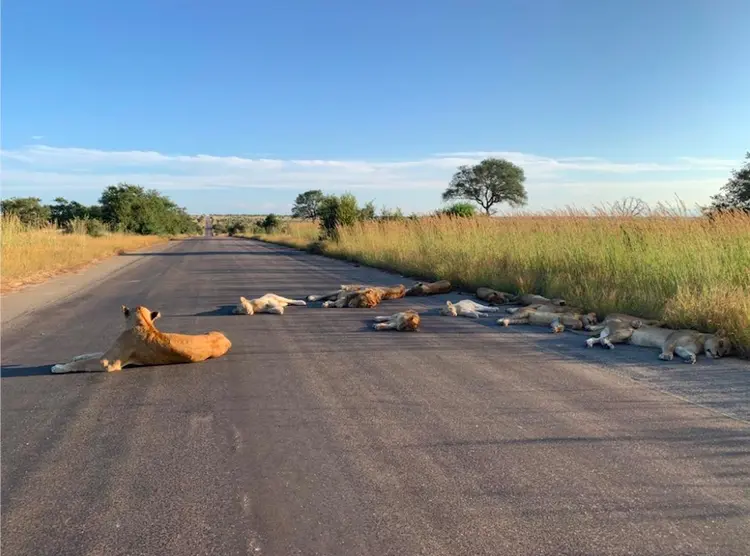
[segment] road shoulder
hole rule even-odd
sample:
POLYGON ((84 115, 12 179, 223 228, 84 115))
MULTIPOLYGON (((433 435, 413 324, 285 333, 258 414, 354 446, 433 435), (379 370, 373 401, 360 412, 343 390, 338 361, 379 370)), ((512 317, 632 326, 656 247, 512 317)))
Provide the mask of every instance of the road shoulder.
POLYGON ((3 334, 17 326, 39 309, 84 293, 93 286, 127 269, 131 269, 148 261, 150 253, 171 251, 184 240, 177 240, 153 245, 122 255, 116 255, 89 266, 82 270, 57 276, 38 284, 31 285, 20 291, 5 294, 0 297, 0 319, 3 334))

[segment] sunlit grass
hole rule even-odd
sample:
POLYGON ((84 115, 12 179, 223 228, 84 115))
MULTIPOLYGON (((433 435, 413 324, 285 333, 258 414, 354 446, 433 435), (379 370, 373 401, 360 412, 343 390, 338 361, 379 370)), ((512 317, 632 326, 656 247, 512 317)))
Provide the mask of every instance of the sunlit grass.
POLYGON ((2 216, 0 274, 2 291, 10 291, 29 284, 41 282, 57 274, 77 269, 95 261, 126 251, 137 249, 159 242, 167 241, 162 237, 106 233, 98 238, 85 234, 85 226, 76 225, 72 227, 74 233, 65 233, 52 225, 39 229, 29 229, 22 225, 18 218, 12 216, 2 216))
MULTIPOLYGON (((750 214, 721 215, 713 220, 666 213, 647 217, 589 215, 575 210, 557 214, 465 219, 442 217, 387 222, 369 221, 341 230, 339 242, 327 242, 322 245, 324 253, 424 278, 446 279, 469 288, 485 286, 513 292, 530 292, 566 298, 570 304, 581 305, 602 315, 611 312, 626 312, 646 317, 663 318, 671 325, 709 331, 724 328, 739 345, 750 348, 750 214)), ((313 222, 289 224, 286 234, 265 236, 269 240, 301 248, 317 239, 319 231, 313 222)))

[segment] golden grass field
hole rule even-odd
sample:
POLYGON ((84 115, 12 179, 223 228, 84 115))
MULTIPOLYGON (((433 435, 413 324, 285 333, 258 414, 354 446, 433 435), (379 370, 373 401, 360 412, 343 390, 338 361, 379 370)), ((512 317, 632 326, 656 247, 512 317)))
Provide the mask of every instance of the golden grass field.
MULTIPOLYGON (((747 357, 750 353, 750 215, 725 215, 713 220, 672 215, 641 217, 592 216, 584 214, 569 213, 564 215, 519 216, 489 219, 481 217, 469 219, 434 217, 412 220, 361 223, 341 230, 339 242, 324 242, 321 249, 326 254, 429 279, 446 279, 468 288, 483 286, 514 292, 529 292, 564 297, 569 304, 580 305, 601 315, 611 312, 626 312, 648 318, 664 318, 670 326, 710 331, 724 328, 747 357)), ((319 230, 314 222, 289 223, 286 233, 263 236, 265 240, 303 248, 318 238, 319 230)))
POLYGON ((122 252, 133 250, 157 243, 168 241, 165 237, 118 234, 107 234, 101 237, 92 237, 83 233, 63 234, 61 230, 51 226, 41 229, 26 229, 15 216, 3 216, 1 226, 0 291, 5 292, 16 290, 29 284, 38 283, 58 274, 79 269, 86 265, 122 252))

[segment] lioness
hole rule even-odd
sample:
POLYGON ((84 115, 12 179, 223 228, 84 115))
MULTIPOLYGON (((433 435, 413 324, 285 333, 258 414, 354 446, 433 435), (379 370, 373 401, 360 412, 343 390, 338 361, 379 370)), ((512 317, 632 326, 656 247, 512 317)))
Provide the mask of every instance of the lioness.
POLYGON ((642 320, 636 317, 624 314, 613 313, 607 315, 601 323, 597 324, 586 325, 585 330, 599 335, 596 337, 592 337, 586 340, 586 346, 590 348, 598 343, 610 349, 614 349, 614 344, 628 341, 632 335, 635 329, 640 328, 644 323, 642 320))
POLYGON ((633 323, 638 322, 638 326, 643 325, 656 326, 660 327, 664 325, 664 322, 656 319, 646 319, 622 313, 609 313, 601 323, 593 323, 584 327, 588 331, 600 331, 607 326, 608 322, 622 322, 626 323, 629 322, 633 323))
POLYGON ((512 324, 549 325, 551 329, 554 333, 560 333, 564 331, 566 327, 574 330, 583 330, 584 326, 589 322, 596 322, 596 313, 591 313, 583 314, 576 312, 557 312, 533 310, 535 311, 524 312, 519 316, 515 316, 498 319, 497 324, 507 327, 512 324))
POLYGON ((451 283, 445 279, 437 282, 417 282, 407 289, 405 295, 408 296, 420 296, 437 295, 451 292, 452 287, 451 283))
POLYGON ((732 346, 725 332, 721 330, 713 334, 702 333, 697 331, 685 329, 674 330, 646 325, 634 329, 628 341, 630 344, 645 347, 657 347, 661 349, 659 360, 672 360, 675 353, 687 363, 695 363, 699 354, 704 353, 709 358, 719 358, 731 354, 732 346))
POLYGON ((549 298, 535 294, 522 294, 514 297, 511 301, 525 306, 536 305, 549 305, 562 306, 566 305, 566 300, 559 298, 549 298))
POLYGON ((484 287, 479 287, 476 292, 476 297, 491 304, 501 305, 509 303, 515 300, 517 296, 516 295, 484 287))
POLYGON ((471 318, 488 317, 490 312, 499 312, 500 308, 498 307, 486 306, 469 299, 465 299, 454 303, 447 300, 445 306, 440 309, 439 314, 446 316, 461 316, 471 318))
POLYGON ((232 345, 229 339, 222 332, 214 331, 204 334, 194 335, 160 332, 153 323, 161 316, 160 312, 151 310, 141 305, 132 310, 123 305, 121 308, 126 321, 126 328, 106 352, 91 353, 75 357, 72 361, 66 364, 57 364, 52 367, 52 373, 86 372, 104 371, 109 372, 119 371, 127 365, 159 365, 198 362, 211 358, 217 358, 228 352, 232 345))
POLYGON ((342 284, 338 290, 320 295, 307 295, 307 301, 330 301, 339 299, 352 292, 360 292, 369 289, 373 289, 380 290, 382 300, 398 299, 404 297, 406 292, 406 288, 402 283, 395 286, 372 286, 357 284, 342 284))
POLYGON ((241 295, 240 301, 233 310, 233 314, 241 314, 252 315, 256 313, 284 314, 285 307, 289 305, 300 306, 306 306, 306 302, 302 300, 289 299, 273 293, 268 293, 258 298, 249 300, 241 295))
POLYGON ((374 317, 373 329, 378 330, 386 330, 391 329, 399 331, 414 331, 418 330, 421 320, 419 315, 416 311, 409 310, 388 316, 378 316, 374 317))

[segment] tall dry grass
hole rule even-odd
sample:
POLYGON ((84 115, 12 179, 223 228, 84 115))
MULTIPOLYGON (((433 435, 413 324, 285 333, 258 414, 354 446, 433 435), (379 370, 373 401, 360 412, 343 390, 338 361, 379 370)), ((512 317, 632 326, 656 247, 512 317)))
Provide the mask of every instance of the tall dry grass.
MULTIPOLYGON (((750 215, 723 215, 712 220, 667 214, 645 217, 615 217, 570 211, 565 214, 463 219, 440 217, 384 222, 366 222, 341 230, 339 241, 326 243, 323 247, 325 253, 425 278, 446 279, 470 288, 485 286, 513 292, 530 292, 566 298, 570 304, 581 305, 602 315, 611 312, 627 312, 646 317, 663 318, 671 325, 709 331, 724 328, 740 346, 750 349, 750 215)), ((312 224, 305 224, 303 228, 278 239, 297 246, 311 240, 312 224)))
POLYGON ((99 237, 93 237, 86 234, 86 226, 73 226, 73 233, 65 233, 53 226, 37 229, 30 229, 24 226, 16 216, 3 216, 0 222, 1 243, 0 254, 0 291, 5 292, 14 290, 29 284, 41 282, 57 274, 77 269, 96 261, 124 251, 136 249, 167 240, 157 236, 143 236, 107 233, 99 237))

